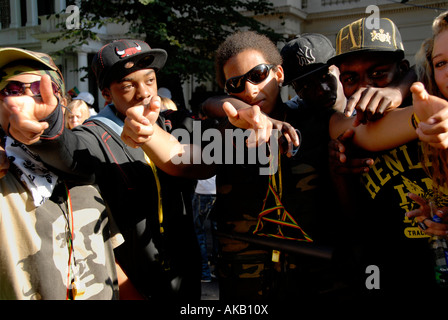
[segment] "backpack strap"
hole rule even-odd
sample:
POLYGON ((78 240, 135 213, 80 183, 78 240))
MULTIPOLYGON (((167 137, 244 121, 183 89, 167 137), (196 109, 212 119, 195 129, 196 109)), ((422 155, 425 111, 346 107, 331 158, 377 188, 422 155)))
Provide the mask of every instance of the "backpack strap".
MULTIPOLYGON (((135 161, 135 159, 130 152, 128 152, 127 148, 121 137, 122 128, 117 124, 113 121, 107 118, 103 117, 96 117, 89 119, 89 120, 102 128, 111 135, 112 138, 121 146, 123 150, 132 161, 135 161), (119 131, 120 135, 116 132, 119 131), (121 130, 117 130, 118 127, 121 130)), ((159 221, 160 233, 163 237, 164 232, 163 223, 163 216, 162 197, 160 180, 158 176, 157 168, 152 160, 145 154, 144 155, 145 159, 149 166, 151 167, 156 184, 157 188, 158 196, 158 217, 159 221)))

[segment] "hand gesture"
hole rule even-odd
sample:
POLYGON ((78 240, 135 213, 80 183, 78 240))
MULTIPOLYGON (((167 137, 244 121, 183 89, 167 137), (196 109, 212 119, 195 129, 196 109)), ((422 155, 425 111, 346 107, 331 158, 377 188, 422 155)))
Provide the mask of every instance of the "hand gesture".
POLYGON ((346 116, 351 116, 356 109, 356 115, 353 124, 354 128, 359 125, 367 123, 367 121, 374 121, 380 118, 388 111, 401 105, 403 98, 399 89, 390 87, 381 88, 373 87, 361 87, 348 99, 345 111, 346 116))
POLYGON ((155 97, 143 99, 142 104, 129 108, 126 112, 126 117, 121 137, 124 142, 129 146, 135 148, 141 147, 146 142, 150 140, 154 132, 153 126, 156 122, 160 112, 161 104, 161 99, 157 96, 153 96, 155 97))
POLYGON ((448 207, 436 208, 433 204, 429 203, 421 197, 415 194, 410 193, 406 196, 421 206, 417 209, 407 212, 406 215, 409 218, 415 218, 420 228, 427 234, 446 237, 448 233, 448 224, 445 222, 448 222, 448 207), (443 223, 438 223, 432 220, 432 214, 437 215, 441 220, 442 218, 443 223))
POLYGON ((252 131, 248 139, 248 147, 253 147, 260 145, 269 141, 273 128, 281 132, 288 146, 287 149, 287 155, 291 157, 293 146, 298 147, 300 142, 296 130, 288 123, 273 119, 262 113, 259 106, 255 105, 250 107, 237 110, 231 103, 225 101, 223 108, 230 122, 235 126, 244 129, 248 129, 252 131))
POLYGON ((27 95, 6 97, 3 101, 3 113, 6 113, 9 122, 6 129, 7 134, 13 137, 17 140, 28 145, 37 142, 44 131, 48 126, 48 122, 41 122, 41 120, 47 117, 54 111, 58 104, 58 99, 54 96, 51 82, 51 78, 47 75, 42 76, 40 86, 41 96, 32 97, 27 95))
POLYGON ((433 147, 445 149, 448 148, 448 102, 444 99, 431 95, 426 91, 423 84, 418 81, 411 86, 411 91, 413 95, 413 99, 414 111, 420 121, 420 122, 416 131, 421 141, 427 142, 433 147))

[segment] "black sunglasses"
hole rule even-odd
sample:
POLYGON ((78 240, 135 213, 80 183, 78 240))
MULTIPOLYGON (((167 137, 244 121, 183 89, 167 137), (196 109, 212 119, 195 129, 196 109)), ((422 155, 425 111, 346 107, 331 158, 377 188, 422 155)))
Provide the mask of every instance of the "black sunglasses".
POLYGON ((276 65, 266 64, 259 64, 243 75, 230 78, 226 81, 225 86, 226 91, 230 94, 234 92, 234 94, 243 92, 245 89, 245 82, 248 81, 253 84, 258 84, 264 81, 268 77, 270 70, 276 65))
MULTIPOLYGON (((10 81, 4 89, 0 91, 4 96, 17 96, 24 95, 26 90, 24 89, 29 88, 33 95, 40 95, 40 81, 36 81, 31 83, 24 83, 17 81, 10 81)), ((59 90, 56 84, 52 82, 52 87, 54 95, 55 94, 57 94, 59 90)))

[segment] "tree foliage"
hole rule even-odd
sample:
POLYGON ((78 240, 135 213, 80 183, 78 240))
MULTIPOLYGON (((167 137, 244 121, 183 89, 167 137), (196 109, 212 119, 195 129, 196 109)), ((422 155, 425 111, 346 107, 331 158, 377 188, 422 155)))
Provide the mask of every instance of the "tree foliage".
POLYGON ((65 50, 73 48, 90 40, 99 40, 98 34, 92 31, 110 22, 122 24, 131 23, 131 32, 146 40, 151 47, 165 49, 168 53, 168 62, 162 71, 165 77, 176 77, 181 81, 191 74, 199 80, 213 79, 214 71, 213 54, 217 47, 229 34, 241 29, 250 29, 266 34, 274 41, 279 40, 280 36, 254 19, 242 13, 249 12, 255 15, 264 15, 273 13, 273 4, 267 0, 221 0, 217 1, 201 0, 80 0, 81 29, 71 30, 66 30, 60 35, 52 39, 53 43, 61 39, 70 39, 70 44, 65 50))

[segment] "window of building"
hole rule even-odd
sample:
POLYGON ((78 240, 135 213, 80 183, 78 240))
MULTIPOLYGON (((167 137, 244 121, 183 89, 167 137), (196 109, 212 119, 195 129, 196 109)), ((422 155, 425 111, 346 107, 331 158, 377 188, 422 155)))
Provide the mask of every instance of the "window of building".
POLYGON ((357 2, 361 1, 359 0, 321 0, 321 2, 322 6, 338 4, 347 4, 357 2))
POLYGON ((38 16, 54 14, 55 12, 55 5, 54 0, 38 0, 38 16))
POLYGON ((0 0, 0 17, 1 29, 4 29, 9 28, 11 20, 10 9, 10 1, 8 0, 0 0))
POLYGON ((27 9, 26 0, 20 0, 20 5, 21 23, 21 27, 26 26, 27 20, 27 9))

